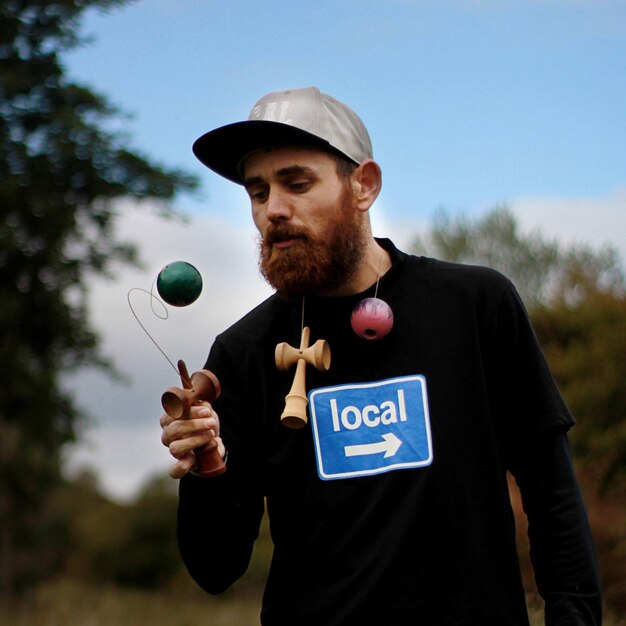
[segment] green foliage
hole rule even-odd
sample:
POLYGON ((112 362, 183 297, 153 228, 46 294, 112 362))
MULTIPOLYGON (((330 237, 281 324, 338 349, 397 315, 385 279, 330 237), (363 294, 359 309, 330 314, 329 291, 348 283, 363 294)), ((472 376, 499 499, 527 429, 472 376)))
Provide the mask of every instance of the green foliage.
POLYGON ((105 97, 66 78, 61 61, 62 53, 81 43, 78 33, 81 14, 88 8, 105 9, 126 3, 122 0, 5 0, 0 8, 0 301, 0 361, 3 365, 3 382, 0 397, 0 481, 3 486, 0 503, 0 591, 16 588, 45 566, 46 537, 32 524, 49 491, 60 477, 60 452, 64 444, 73 441, 80 416, 72 400, 59 384, 59 374, 79 365, 105 363, 98 350, 98 339, 87 319, 86 279, 94 273, 109 274, 113 263, 136 262, 135 248, 114 238, 115 213, 112 202, 125 196, 168 201, 179 189, 193 189, 196 180, 182 172, 155 165, 145 157, 128 149, 123 134, 110 130, 120 113, 105 97))
POLYGON ((55 569, 72 578, 97 583, 106 583, 138 588, 155 588, 166 585, 176 578, 182 567, 175 536, 177 502, 176 483, 168 477, 156 479, 145 486, 137 500, 129 504, 119 504, 101 495, 96 482, 89 473, 85 473, 56 490, 49 504, 47 515, 48 526, 57 529, 57 545, 61 547, 56 556, 55 569))
POLYGON ((121 551, 123 558, 117 557, 116 569, 112 578, 116 582, 124 585, 145 588, 156 588, 170 581, 181 568, 181 560, 176 541, 175 531, 177 507, 177 492, 173 489, 177 484, 167 475, 148 484, 139 498, 130 509, 129 521, 130 525, 129 532, 121 551))
MULTIPOLYGON (((176 538, 176 526, 178 499, 178 482, 167 476, 158 476, 148 481, 133 502, 121 504, 102 495, 95 476, 86 469, 79 475, 55 489, 39 520, 40 526, 45 527, 55 548, 49 556, 49 568, 59 577, 87 584, 138 590, 170 590, 181 594, 192 593, 205 595, 187 573, 179 553, 176 538)), ((224 602, 232 602, 245 597, 260 596, 265 585, 272 549, 267 518, 265 518, 252 557, 250 566, 245 576, 224 595, 224 602)), ((199 537, 197 541, 213 541, 211 537, 199 537)))
POLYGON ((533 313, 534 326, 556 379, 570 408, 577 419, 577 427, 572 430, 571 439, 575 454, 582 464, 592 467, 598 485, 605 489, 611 487, 626 488, 626 299, 624 295, 598 291, 590 293, 574 305, 560 302, 551 307, 536 308, 533 313))
MULTIPOLYGON (((124 505, 102 496, 94 475, 86 471, 56 489, 41 520, 51 534, 57 547, 53 563, 54 570, 65 577, 94 584, 110 584, 137 589, 159 589, 180 587, 183 582, 191 580, 185 572, 176 541, 177 491, 178 483, 167 476, 155 477, 145 485, 136 499, 124 505)), ((268 526, 265 519, 253 556, 249 571, 231 595, 240 595, 263 588, 266 579, 271 550, 268 526)), ((211 538, 199 538, 200 542, 211 538)))

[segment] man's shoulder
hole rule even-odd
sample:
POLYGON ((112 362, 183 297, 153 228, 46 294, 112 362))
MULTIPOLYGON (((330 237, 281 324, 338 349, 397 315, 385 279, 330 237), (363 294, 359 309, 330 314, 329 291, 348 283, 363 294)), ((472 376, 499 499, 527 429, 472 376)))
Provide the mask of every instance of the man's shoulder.
POLYGON ((512 287, 511 281, 503 274, 497 270, 486 266, 472 264, 447 261, 425 256, 419 256, 407 254, 407 264, 410 273, 421 276, 423 280, 427 280, 444 285, 448 287, 455 285, 467 289, 486 289, 505 290, 512 287))

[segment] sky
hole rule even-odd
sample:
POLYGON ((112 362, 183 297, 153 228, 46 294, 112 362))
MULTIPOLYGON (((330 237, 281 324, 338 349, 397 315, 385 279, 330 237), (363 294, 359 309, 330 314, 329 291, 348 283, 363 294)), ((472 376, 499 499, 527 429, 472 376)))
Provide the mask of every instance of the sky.
POLYGON ((500 203, 508 205, 525 231, 535 229, 564 243, 612 244, 626 260, 626 4, 619 0, 323 0, 299 3, 292 0, 140 0, 104 13, 90 11, 83 17, 81 30, 91 41, 63 58, 68 76, 105 95, 126 114, 112 121, 110 126, 127 134, 128 146, 169 167, 182 169, 201 178, 200 192, 180 195, 173 204, 187 219, 164 222, 148 206, 119 203, 118 236, 137 243, 143 260, 142 269, 119 268, 115 280, 91 280, 92 323, 101 335, 103 351, 121 370, 117 381, 87 369, 69 376, 67 384, 89 416, 78 445, 66 456, 70 473, 87 464, 98 472, 104 491, 119 499, 131 499, 151 476, 165 474, 173 461, 160 442, 160 394, 177 381, 175 372, 147 338, 130 311, 127 294, 133 287, 150 291, 160 269, 176 259, 194 263, 204 277, 204 289, 199 301, 184 309, 168 309, 168 320, 154 315, 148 294, 132 290, 129 299, 140 319, 171 360, 185 359, 191 371, 202 367, 214 337, 271 293, 257 273, 256 240, 244 191, 201 166, 190 151, 194 139, 214 127, 244 119, 258 98, 271 91, 314 85, 351 106, 367 125, 383 175, 383 190, 372 211, 374 231, 406 249, 416 234, 426 230, 438 208, 477 218, 500 203))

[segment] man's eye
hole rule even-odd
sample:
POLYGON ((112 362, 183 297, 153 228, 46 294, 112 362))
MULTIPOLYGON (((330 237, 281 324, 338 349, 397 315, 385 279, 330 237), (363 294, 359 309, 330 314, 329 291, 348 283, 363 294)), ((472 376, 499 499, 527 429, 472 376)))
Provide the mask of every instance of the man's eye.
POLYGON ((251 191, 249 195, 253 201, 260 202, 264 202, 267 197, 267 193, 264 189, 259 191, 251 191))
POLYGON ((307 191, 310 186, 310 182, 308 181, 298 181, 290 183, 290 188, 292 191, 297 193, 307 191))

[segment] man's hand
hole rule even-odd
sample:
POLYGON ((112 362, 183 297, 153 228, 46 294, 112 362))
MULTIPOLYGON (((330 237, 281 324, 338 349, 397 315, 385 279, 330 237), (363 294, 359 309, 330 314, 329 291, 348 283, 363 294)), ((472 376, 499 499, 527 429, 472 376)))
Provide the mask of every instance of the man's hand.
POLYGON ((166 413, 161 414, 160 423, 162 430, 161 442, 169 449, 171 455, 178 461, 170 468, 169 473, 172 478, 179 479, 196 468, 196 458, 194 453, 195 449, 206 444, 211 448, 217 448, 219 453, 223 458, 225 454, 225 447, 219 435, 220 431, 219 418, 207 401, 191 407, 189 419, 174 419, 166 413))

